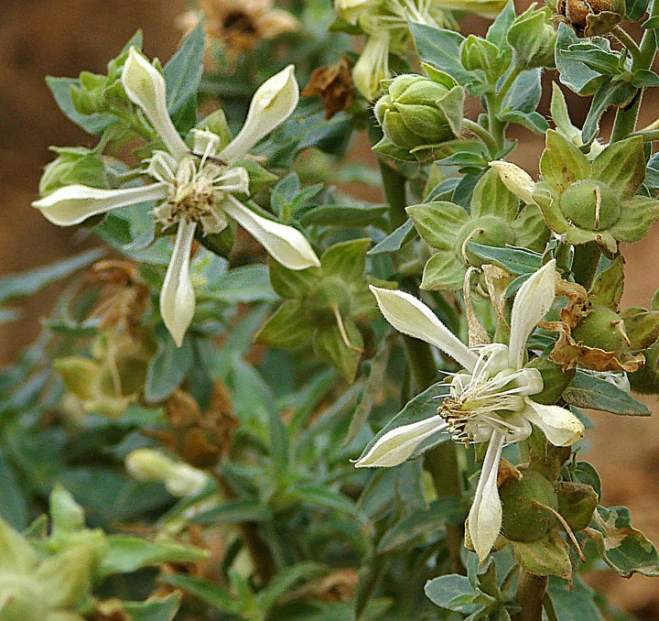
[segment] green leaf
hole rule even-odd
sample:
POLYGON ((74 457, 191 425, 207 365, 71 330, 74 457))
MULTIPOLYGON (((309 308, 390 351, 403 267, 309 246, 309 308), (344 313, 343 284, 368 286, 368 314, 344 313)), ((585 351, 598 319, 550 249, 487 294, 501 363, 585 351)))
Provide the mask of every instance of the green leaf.
POLYGON ((259 603, 264 611, 268 611, 276 604, 278 599, 293 590, 293 586, 303 580, 308 581, 327 573, 327 568, 323 564, 312 562, 301 562, 289 567, 283 568, 261 592, 257 596, 259 603))
POLYGON ((16 472, 9 461, 1 451, 0 453, 0 479, 3 483, 0 487, 0 517, 5 520, 8 524, 17 530, 22 531, 28 526, 27 505, 25 495, 23 490, 16 476, 16 472))
POLYGON ((637 241, 644 237, 649 231, 652 225, 659 217, 659 201, 653 198, 638 195, 623 201, 620 217, 616 223, 609 230, 612 235, 619 241, 632 242, 637 241))
POLYGON ((625 0, 625 20, 633 22, 640 21, 646 13, 649 5, 649 0, 625 0))
POLYGON ((366 251, 371 242, 370 238, 363 238, 339 243, 332 246, 325 251, 320 259, 323 272, 323 276, 337 276, 347 282, 355 281, 362 278, 365 270, 366 251))
POLYGON ((539 105, 542 92, 541 81, 541 69, 537 68, 530 70, 524 71, 519 75, 506 95, 501 107, 503 112, 513 110, 528 114, 534 112, 539 105))
POLYGON ((557 619, 561 621, 604 621, 595 601, 596 591, 585 585, 577 574, 571 584, 555 577, 550 577, 547 593, 553 604, 557 619))
POLYGON ((624 290, 624 260, 621 254, 613 262, 610 266, 599 274, 595 280, 588 296, 589 302, 593 305, 604 306, 617 312, 621 301, 624 290))
POLYGON ((235 499, 224 501, 218 506, 203 512, 193 518, 193 522, 204 525, 210 525, 223 523, 266 522, 272 519, 272 512, 257 499, 245 498, 247 499, 235 499))
POLYGON ((446 575, 429 581, 425 586, 425 592, 427 596, 433 603, 442 608, 465 614, 470 614, 476 611, 480 607, 474 603, 474 599, 478 594, 471 585, 468 578, 464 576, 454 575, 446 575))
POLYGON ((105 253, 100 249, 93 249, 70 258, 57 261, 46 266, 18 274, 9 274, 0 278, 0 304, 14 299, 32 295, 41 289, 61 279, 71 275, 101 258, 105 253))
POLYGON ((498 173, 495 169, 490 168, 478 181, 474 189, 471 205, 471 219, 492 215, 511 222, 515 217, 519 209, 519 199, 505 186, 498 173))
POLYGON ((570 45, 569 49, 561 51, 563 58, 575 61, 581 62, 594 71, 602 75, 615 75, 620 73, 621 69, 621 58, 619 53, 604 50, 601 46, 588 42, 570 45))
POLYGON ((291 490, 291 496, 302 502, 307 504, 312 507, 336 510, 348 515, 355 515, 355 504, 348 497, 341 493, 327 488, 320 485, 305 485, 291 490))
POLYGON ((440 290, 455 291, 462 288, 465 274, 467 269, 462 259, 452 250, 440 250, 428 260, 424 268, 422 280, 420 287, 424 290, 440 290))
POLYGON ((468 222, 469 216, 464 208, 450 202, 441 201, 421 204, 407 207, 406 211, 410 216, 418 232, 424 240, 434 249, 453 250, 457 231, 468 222))
POLYGON ((479 244, 472 242, 468 242, 467 246, 473 253, 487 262, 491 262, 513 274, 529 274, 534 273, 542 267, 542 255, 527 249, 508 246, 504 248, 492 247, 479 244))
POLYGON ((364 345, 362 335, 353 320, 343 318, 346 333, 350 346, 345 343, 338 327, 320 328, 315 331, 313 341, 314 350, 319 358, 337 369, 348 382, 354 381, 359 365, 364 345))
POLYGON ((375 246, 367 252, 368 255, 375 255, 395 252, 399 250, 406 244, 413 240, 417 235, 417 233, 412 220, 410 219, 396 229, 389 235, 375 246))
POLYGON ((181 574, 161 575, 159 581, 181 589, 213 607, 231 613, 237 613, 242 607, 240 602, 235 599, 229 592, 217 584, 206 579, 193 577, 188 575, 181 574))
POLYGON ((524 113, 512 110, 508 112, 500 113, 496 116, 499 120, 508 123, 515 123, 539 135, 544 135, 549 128, 549 125, 545 118, 540 114, 536 112, 524 113))
POLYGON ((254 337, 254 342, 281 348, 296 348, 308 343, 313 336, 314 327, 308 323, 304 316, 302 304, 297 300, 286 300, 264 324, 254 337))
POLYGON ((181 592, 174 592, 165 597, 154 597, 144 602, 122 602, 121 606, 130 616, 131 621, 173 621, 179 608, 181 600, 181 592))
MULTIPOLYGON (((571 45, 581 43, 573 29, 566 24, 560 23, 558 29, 555 57, 556 67, 560 74, 559 78, 561 82, 576 93, 582 95, 593 94, 606 78, 579 61, 567 59, 563 54, 571 45)), ((608 44, 598 41, 599 47, 607 51, 611 49, 608 44)))
POLYGON ((101 576, 107 576, 118 573, 129 573, 144 567, 166 563, 185 563, 203 560, 208 557, 208 553, 204 550, 169 541, 161 540, 154 542, 138 537, 123 535, 110 535, 106 537, 110 548, 109 554, 101 562, 99 572, 101 576))
POLYGON ((639 136, 615 142, 602 151, 592 163, 592 178, 602 181, 611 187, 619 198, 633 196, 639 188, 645 177, 646 165, 643 146, 643 139, 639 136))
POLYGON ((639 88, 655 87, 659 86, 659 75, 652 71, 646 70, 635 70, 632 76, 631 82, 634 87, 639 88))
POLYGON ((593 99, 582 130, 582 137, 584 144, 589 144, 599 132, 599 122, 602 115, 609 106, 623 107, 629 104, 636 95, 638 90, 635 86, 628 82, 624 81, 605 81, 597 90, 593 99))
POLYGON ((59 78, 50 76, 46 78, 46 83, 53 95, 57 104, 62 112, 72 121, 87 132, 94 135, 102 134, 108 127, 118 121, 115 117, 109 114, 101 114, 83 115, 76 110, 73 104, 71 93, 71 87, 75 85, 79 85, 79 80, 70 78, 59 78))
POLYGON ((265 265, 249 265, 232 269, 222 275, 214 282, 203 288, 203 296, 208 296, 228 304, 246 303, 260 301, 275 301, 279 298, 271 286, 268 269, 265 265))
POLYGON ((411 545, 415 539, 424 536, 442 536, 445 523, 450 520, 463 518, 464 512, 457 498, 440 498, 430 503, 428 510, 415 512, 397 523, 383 535, 379 542, 377 552, 381 554, 411 545))
POLYGON ((513 54, 507 39, 507 33, 515 18, 515 8, 513 0, 509 0, 503 9, 490 26, 487 32, 486 39, 498 47, 500 53, 504 53, 513 54))
POLYGON ((563 393, 563 399, 568 403, 581 408, 587 408, 605 411, 620 415, 633 416, 649 416, 651 413, 645 405, 635 399, 625 391, 618 388, 605 380, 578 370, 571 384, 563 393))
POLYGON ((452 77, 460 84, 468 87, 480 81, 477 74, 466 70, 461 63, 460 45, 465 38, 456 32, 413 22, 409 22, 410 30, 414 38, 420 60, 438 68, 452 77))
POLYGON ((196 95, 200 84, 203 67, 205 43, 204 21, 200 19, 196 26, 187 36, 176 53, 164 67, 163 72, 167 89, 167 108, 174 123, 181 132, 194 127, 196 120, 196 95))
POLYGON ((304 226, 309 226, 313 225, 322 226, 361 227, 379 223, 388 210, 386 205, 366 203, 351 205, 342 205, 328 204, 315 206, 302 212, 298 217, 299 222, 304 226))
POLYGON ((529 542, 511 541, 515 551, 515 555, 519 564, 530 573, 541 576, 553 575, 566 579, 570 578, 572 574, 572 568, 568 545, 557 530, 551 530, 540 539, 529 542))
POLYGON ((560 193, 573 183, 580 180, 589 178, 591 167, 586 157, 575 145, 560 134, 553 130, 548 130, 546 138, 546 147, 540 161, 540 169, 544 179, 554 189, 560 193))
POLYGON ((155 335, 158 346, 157 352, 150 362, 148 369, 145 390, 145 398, 148 403, 160 403, 169 397, 175 389, 179 387, 187 375, 193 362, 193 349, 190 337, 185 338, 181 347, 177 347, 171 336, 163 326, 159 326, 156 330, 155 335))
POLYGON ((659 555, 654 545, 638 530, 632 527, 629 508, 623 507, 617 507, 607 508, 599 506, 595 513, 592 525, 601 535, 596 537, 599 552, 605 562, 622 576, 628 578, 635 573, 653 577, 659 575, 659 555))

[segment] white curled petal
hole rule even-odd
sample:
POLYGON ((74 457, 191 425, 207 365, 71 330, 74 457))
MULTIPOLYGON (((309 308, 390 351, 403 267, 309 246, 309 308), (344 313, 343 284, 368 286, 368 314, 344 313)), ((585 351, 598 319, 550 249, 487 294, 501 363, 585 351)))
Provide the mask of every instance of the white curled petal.
POLYGON ((445 430, 449 426, 442 417, 437 415, 430 418, 393 429, 385 434, 355 463, 355 467, 392 467, 400 464, 409 458, 423 441, 435 434, 445 430))
POLYGON ((299 99, 299 87, 294 74, 294 66, 290 65, 283 70, 263 83, 253 96, 245 123, 236 137, 219 153, 219 157, 229 162, 235 162, 248 153, 253 146, 290 116, 296 107, 299 99))
POLYGON ((506 187, 526 204, 536 204, 533 198, 533 194, 536 184, 532 178, 526 171, 512 163, 501 160, 489 162, 489 166, 495 169, 498 173, 501 180, 506 187))
POLYGON ((161 151, 155 151, 151 157, 146 173, 157 180, 157 181, 168 184, 172 184, 176 176, 176 172, 178 167, 178 162, 172 155, 167 152, 161 151))
POLYGON ((473 503, 468 516, 468 526, 470 539, 480 561, 484 561, 494 545, 499 534, 502 522, 502 506, 498 492, 497 484, 498 468, 505 440, 505 436, 495 429, 490 439, 473 503))
POLYGON ((556 446, 571 446, 582 438, 585 430, 584 426, 578 418, 567 409, 553 405, 545 405, 534 402, 531 398, 526 398, 527 408, 523 413, 524 417, 541 429, 549 441, 556 446))
POLYGON ((206 157, 215 155, 220 147, 221 139, 218 135, 213 132, 205 130, 193 129, 192 132, 194 139, 194 145, 193 150, 195 153, 206 157))
POLYGON ((555 260, 552 260, 530 277, 520 288, 515 298, 511 315, 511 329, 509 351, 509 366, 514 369, 520 369, 523 364, 526 341, 537 325, 549 310, 555 298, 555 260))
POLYGON ((167 110, 166 93, 166 85, 163 77, 135 47, 131 47, 121 77, 122 84, 130 100, 141 108, 158 134, 162 139, 170 153, 178 160, 184 156, 188 150, 186 145, 174 126, 167 110))
POLYGON ((283 266, 293 270, 300 270, 315 266, 320 266, 320 262, 306 238, 296 228, 278 223, 260 216, 250 210, 234 198, 228 195, 222 205, 227 214, 234 219, 265 247, 269 254, 283 266))
POLYGON ((478 357, 449 330, 445 327, 431 310, 424 303, 407 293, 397 290, 392 290, 369 286, 375 296, 381 311, 386 319, 395 329, 404 334, 420 339, 437 347, 460 363, 463 367, 470 371, 474 370, 478 357))
POLYGON ((130 205, 164 199, 167 195, 167 189, 164 183, 157 183, 146 186, 114 190, 107 190, 78 185, 65 186, 32 203, 32 206, 40 210, 49 221, 60 226, 68 226, 77 224, 92 216, 130 205))
POLYGON ((391 77, 388 61, 389 57, 390 38, 388 33, 385 29, 380 35, 368 37, 361 55, 353 69, 353 78, 356 86, 368 101, 374 101, 382 92, 381 81, 391 77))
POLYGON ((166 326, 178 347, 182 345, 184 335, 192 320, 195 308, 195 294, 190 275, 190 255, 196 224, 185 220, 180 220, 173 252, 160 295, 160 311, 166 326))

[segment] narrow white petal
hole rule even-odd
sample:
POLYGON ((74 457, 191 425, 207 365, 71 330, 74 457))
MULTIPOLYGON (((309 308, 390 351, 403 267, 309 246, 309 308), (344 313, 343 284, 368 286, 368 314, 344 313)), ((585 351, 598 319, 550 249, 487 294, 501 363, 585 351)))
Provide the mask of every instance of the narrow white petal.
POLYGON ((172 155, 167 152, 161 151, 155 151, 152 156, 147 169, 147 174, 148 174, 160 182, 170 184, 175 180, 178 162, 172 155))
POLYGON ((540 428, 550 442, 556 446, 570 446, 578 441, 583 437, 585 429, 583 425, 579 419, 567 409, 554 405, 545 405, 535 402, 530 398, 525 399, 528 407, 522 414, 533 424, 540 428))
POLYGON ((255 238, 263 245, 271 256, 285 267, 294 270, 300 270, 315 266, 320 266, 320 262, 306 238, 297 230, 292 227, 278 223, 260 216, 250 210, 228 194, 223 206, 227 214, 233 218, 255 238))
POLYGON ((555 298, 555 260, 551 260, 527 280, 520 288, 515 298, 511 315, 511 329, 509 351, 509 364, 512 369, 520 369, 523 364, 526 342, 531 333, 549 310, 555 298))
POLYGON ((437 415, 430 418, 393 429, 384 435, 372 446, 370 450, 355 463, 355 467, 390 467, 398 465, 407 460, 424 440, 435 434, 448 428, 448 424, 444 421, 442 417, 437 415))
POLYGON ((453 358, 469 371, 473 371, 478 359, 449 329, 445 327, 431 310, 424 303, 407 293, 397 290, 392 290, 369 286, 375 296, 381 311, 389 323, 397 330, 402 333, 422 340, 435 346, 453 358))
POLYGON ((294 74, 294 66, 290 65, 283 70, 263 83, 256 92, 251 102, 249 111, 245 123, 236 137, 220 152, 219 157, 229 162, 234 162, 245 156, 256 143, 287 119, 292 113, 296 107, 299 99, 299 87, 294 74))
POLYGON ((471 542, 481 562, 487 557, 495 543, 500 531, 502 520, 502 507, 497 486, 498 467, 506 436, 494 429, 490 440, 477 487, 475 497, 468 516, 468 525, 471 542))
POLYGON ((156 131, 162 139, 170 153, 177 159, 182 158, 188 150, 186 145, 174 126, 167 110, 166 95, 166 85, 163 77, 135 47, 131 47, 128 58, 123 69, 121 80, 125 90, 130 100, 142 109, 156 131))
POLYGON ((533 198, 533 194, 536 184, 531 177, 526 171, 512 163, 501 160, 489 162, 489 166, 493 168, 497 171, 502 182, 510 191, 527 204, 535 204, 533 198))
POLYGON ((38 201, 33 202, 32 206, 40 210, 49 221, 57 225, 66 226, 77 224, 92 216, 125 206, 162 199, 167 196, 167 189, 164 183, 157 183, 146 186, 115 190, 107 190, 78 185, 66 186, 56 190, 38 201))
POLYGON ((210 131, 205 130, 193 129, 192 131, 194 138, 194 147, 193 149, 195 153, 206 157, 215 155, 220 146, 221 140, 220 136, 210 131))
POLYGON ((176 344, 180 347, 183 341, 184 335, 192 320, 195 308, 195 294, 190 275, 190 255, 196 224, 185 220, 180 220, 173 252, 166 275, 160 297, 160 311, 165 324, 176 344))

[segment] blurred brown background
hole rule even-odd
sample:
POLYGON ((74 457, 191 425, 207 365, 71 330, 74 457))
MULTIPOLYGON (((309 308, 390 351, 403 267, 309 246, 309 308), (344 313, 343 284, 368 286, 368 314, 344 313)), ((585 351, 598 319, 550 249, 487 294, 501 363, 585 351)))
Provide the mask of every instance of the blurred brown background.
MULTIPOLYGON (((82 70, 104 73, 106 64, 138 28, 143 28, 146 54, 167 59, 176 48, 180 35, 173 23, 175 17, 185 9, 185 0, 1 0, 0 23, 0 189, 0 275, 24 270, 71 254, 93 242, 74 230, 56 228, 29 206, 36 197, 41 167, 53 158, 47 146, 90 145, 89 138, 60 114, 45 85, 44 75, 75 76, 82 70)), ((607 413, 593 413, 598 428, 590 435, 592 447, 583 458, 593 462, 602 474, 605 506, 623 504, 631 508, 635 525, 659 544, 659 406, 655 398, 645 401, 657 414, 651 419, 623 419, 607 413)), ((625 250, 627 261, 627 284, 624 305, 646 305, 659 284, 658 243, 659 225, 650 236, 625 250)), ((642 620, 659 620, 659 581, 637 576, 627 581, 612 575, 598 575, 590 581, 606 590, 613 601, 642 620)), ((25 319, 0 328, 0 365, 8 362, 39 333, 38 318, 49 309, 55 293, 52 289, 27 303, 25 319)), ((515 152, 514 160, 535 174, 543 140, 523 132, 518 133, 525 146, 515 152)), ((654 120, 657 107, 646 102, 642 126, 654 120)), ((570 98, 579 108, 574 120, 583 121, 584 107, 575 96, 570 98)))

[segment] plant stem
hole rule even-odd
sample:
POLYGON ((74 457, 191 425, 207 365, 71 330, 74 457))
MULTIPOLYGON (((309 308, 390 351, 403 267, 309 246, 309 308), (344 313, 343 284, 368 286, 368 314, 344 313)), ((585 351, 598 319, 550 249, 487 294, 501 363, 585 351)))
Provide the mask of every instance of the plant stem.
POLYGON ((659 129, 652 129, 650 130, 643 130, 631 133, 629 137, 641 136, 644 142, 652 142, 659 141, 659 129))
POLYGON ((623 28, 617 25, 611 30, 611 33, 630 53, 634 62, 641 62, 641 50, 636 42, 623 28))
POLYGON ((587 290, 589 290, 593 282, 599 263, 601 254, 601 250, 596 242, 590 242, 575 247, 575 251, 572 269, 576 282, 581 285, 587 290))
POLYGON ((464 128, 481 140, 488 150, 490 157, 494 158, 499 150, 497 143, 493 136, 483 127, 477 123, 469 119, 463 119, 462 124, 464 128))
POLYGON ((522 568, 519 577, 516 598, 523 610, 513 616, 513 621, 542 621, 542 603, 548 581, 548 576, 538 576, 530 573, 522 568))
MULTIPOLYGON (((424 465, 432 477, 437 497, 461 497, 461 481, 455 446, 452 442, 446 442, 426 453, 424 465)), ((403 341, 414 381, 419 391, 425 390, 437 380, 437 366, 430 345, 420 340, 404 335, 403 341)), ((389 204, 390 222, 393 231, 407 220, 405 188, 405 177, 380 159, 380 168, 386 200, 389 204)), ((460 552, 463 533, 460 527, 448 524, 447 535, 452 570, 457 573, 465 573, 460 557, 460 552)), ((405 285, 416 295, 416 282, 405 279, 405 285)))
MULTIPOLYGON (((256 573, 261 581, 262 585, 267 585, 277 573, 275 560, 270 549, 260 536, 258 530, 258 526, 256 522, 242 522, 237 525, 241 536, 249 554, 255 569, 256 573)), ((217 483, 220 489, 228 499, 233 499, 237 497, 236 493, 223 475, 215 469, 209 469, 208 471, 213 477, 217 483)))

